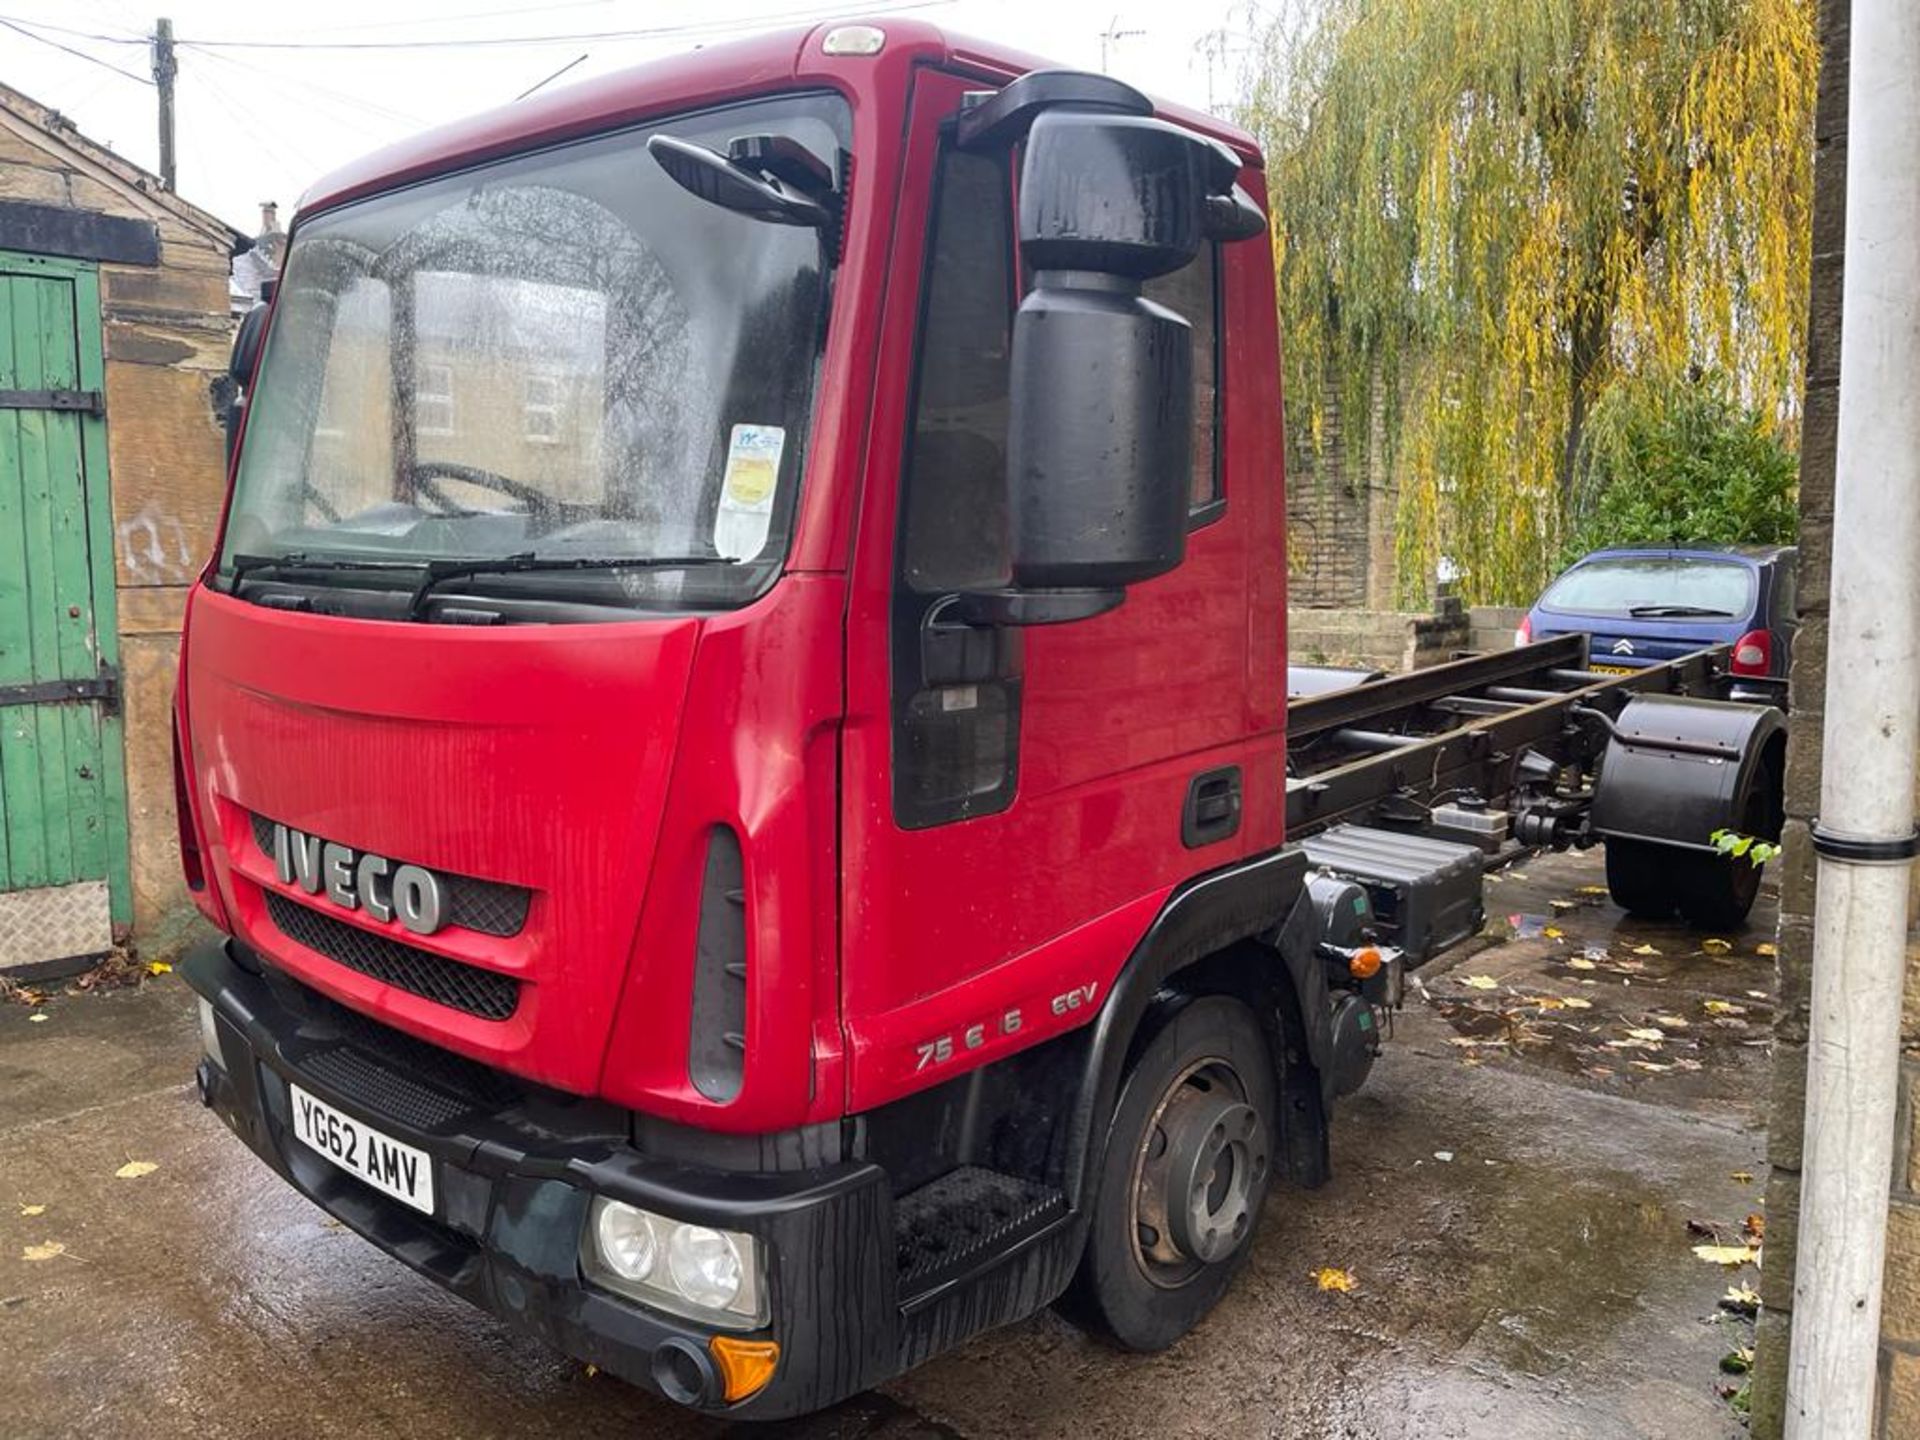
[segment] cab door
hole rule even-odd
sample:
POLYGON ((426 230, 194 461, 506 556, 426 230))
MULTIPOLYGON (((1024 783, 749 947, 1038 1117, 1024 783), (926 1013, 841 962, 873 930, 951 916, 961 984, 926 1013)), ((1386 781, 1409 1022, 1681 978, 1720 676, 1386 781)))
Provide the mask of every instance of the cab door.
POLYGON ((950 124, 973 80, 922 70, 916 81, 888 287, 848 623, 848 716, 843 739, 843 999, 850 1108, 862 1110, 1089 1019, 1117 970, 1176 884, 1247 854, 1255 833, 1278 838, 1278 759, 1252 794, 1247 771, 1263 725, 1278 737, 1278 717, 1258 718, 1248 702, 1248 549, 1242 509, 1222 487, 1217 386, 1220 281, 1213 252, 1149 290, 1194 324, 1197 380, 1194 502, 1187 560, 1171 574, 1133 588, 1122 606, 1099 617, 1051 627, 969 631, 946 622, 955 592, 1006 585, 1009 574, 1006 468, 1009 346, 1021 285, 1014 240, 1015 181, 1007 158, 957 150, 950 124))

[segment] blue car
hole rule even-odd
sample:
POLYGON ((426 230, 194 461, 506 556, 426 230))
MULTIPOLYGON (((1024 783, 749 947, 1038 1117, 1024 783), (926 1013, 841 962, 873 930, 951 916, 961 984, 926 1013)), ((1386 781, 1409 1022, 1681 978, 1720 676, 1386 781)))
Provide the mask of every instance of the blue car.
POLYGON ((1591 635, 1590 670, 1611 673, 1627 672, 1713 645, 1731 645, 1737 696, 1782 704, 1796 620, 1794 590, 1797 550, 1789 545, 1758 548, 1614 548, 1591 552, 1559 576, 1532 607, 1515 635, 1518 645, 1578 631, 1591 635))

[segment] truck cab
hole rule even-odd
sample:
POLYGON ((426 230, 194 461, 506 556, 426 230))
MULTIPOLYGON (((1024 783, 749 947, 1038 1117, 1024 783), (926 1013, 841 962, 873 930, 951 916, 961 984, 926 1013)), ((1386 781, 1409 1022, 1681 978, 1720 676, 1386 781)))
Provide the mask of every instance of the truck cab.
POLYGON ((220 544, 191 596, 175 716, 183 864, 198 905, 224 935, 183 967, 202 1000, 201 1097, 270 1167, 349 1227, 452 1290, 574 1355, 694 1408, 758 1418, 815 1409, 1056 1299, 1127 1348, 1164 1346, 1214 1304, 1244 1257, 1270 1184, 1324 1176, 1326 1108, 1370 1057, 1392 967, 1370 943, 1364 892, 1342 897, 1346 945, 1319 944, 1304 855, 1282 849, 1286 761, 1284 509, 1274 279, 1259 153, 1246 134, 1119 86, 891 17, 717 47, 531 100, 421 137, 319 181, 300 208, 273 304, 249 319, 235 362, 247 395, 220 544))

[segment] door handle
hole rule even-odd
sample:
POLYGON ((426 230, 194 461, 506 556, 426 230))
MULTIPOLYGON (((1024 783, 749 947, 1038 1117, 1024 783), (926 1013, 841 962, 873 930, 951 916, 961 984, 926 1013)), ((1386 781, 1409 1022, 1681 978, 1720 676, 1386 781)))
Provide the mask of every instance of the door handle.
POLYGON ((1198 848, 1233 836, 1239 829, 1243 805, 1242 774, 1240 767, 1231 766, 1200 773, 1190 782, 1182 817, 1182 841, 1187 848, 1198 848))

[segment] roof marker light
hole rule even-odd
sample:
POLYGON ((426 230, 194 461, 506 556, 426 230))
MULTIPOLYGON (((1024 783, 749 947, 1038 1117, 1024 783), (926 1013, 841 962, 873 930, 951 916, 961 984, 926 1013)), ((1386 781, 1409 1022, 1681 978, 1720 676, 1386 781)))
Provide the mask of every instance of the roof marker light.
POLYGON ((879 53, 885 44, 885 32, 877 27, 866 25, 837 26, 824 36, 822 47, 824 54, 840 56, 871 56, 879 53))

